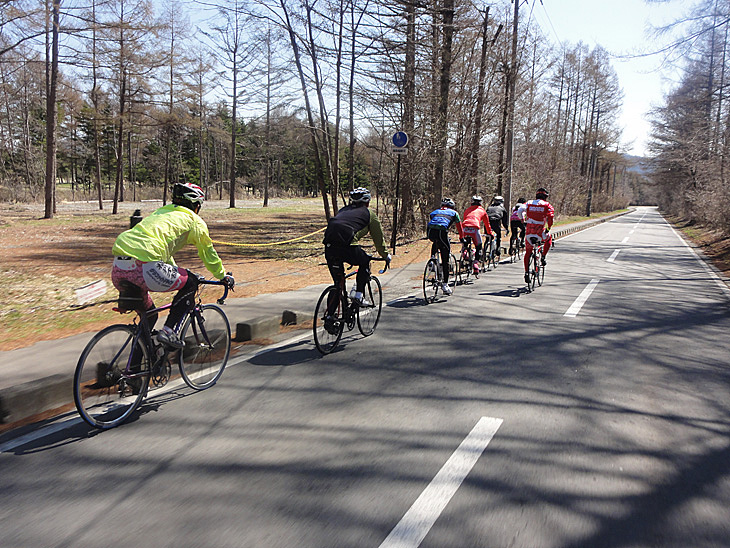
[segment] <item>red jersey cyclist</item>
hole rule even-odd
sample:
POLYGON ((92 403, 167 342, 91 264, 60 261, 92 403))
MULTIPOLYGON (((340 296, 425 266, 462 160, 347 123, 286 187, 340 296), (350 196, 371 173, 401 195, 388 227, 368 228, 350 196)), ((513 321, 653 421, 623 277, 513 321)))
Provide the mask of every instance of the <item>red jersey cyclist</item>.
POLYGON ((542 261, 542 265, 546 266, 546 256, 552 244, 552 237, 549 233, 554 221, 554 208, 547 200, 549 193, 545 188, 539 188, 536 192, 536 199, 527 201, 520 207, 519 212, 523 215, 525 220, 526 234, 525 238, 526 246, 526 251, 524 259, 525 275, 525 281, 529 284, 529 263, 534 246, 541 245, 543 254, 542 261))
POLYGON ((482 206, 483 200, 481 196, 476 195, 472 197, 471 206, 465 210, 462 224, 465 237, 464 240, 471 238, 475 247, 475 252, 473 268, 476 276, 479 272, 479 260, 481 256, 483 245, 480 229, 480 224, 484 225, 486 233, 489 237, 495 237, 490 225, 488 213, 482 206))
MULTIPOLYGON (((164 326, 157 334, 158 341, 171 347, 182 348, 184 344, 173 330, 193 304, 193 300, 199 284, 197 276, 188 270, 177 267, 172 255, 189 242, 197 247, 199 256, 212 275, 232 288, 236 282, 232 276, 225 273, 221 260, 213 246, 206 223, 198 215, 204 199, 202 188, 190 183, 178 183, 173 186, 172 203, 161 207, 130 229, 121 233, 117 238, 112 249, 114 260, 112 270, 112 283, 120 292, 120 309, 135 309, 141 312, 154 308, 149 292, 162 292, 177 291, 164 326)), ((154 326, 156 316, 150 319, 150 325, 154 326)))

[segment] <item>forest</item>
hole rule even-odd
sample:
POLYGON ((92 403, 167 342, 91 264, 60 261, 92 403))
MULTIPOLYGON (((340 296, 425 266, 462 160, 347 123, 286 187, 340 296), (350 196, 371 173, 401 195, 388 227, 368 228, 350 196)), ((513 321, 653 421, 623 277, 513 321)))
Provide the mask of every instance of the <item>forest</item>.
POLYGON ((168 199, 170 185, 180 180, 199 183, 211 198, 228 200, 232 208, 241 197, 258 197, 265 207, 270 196, 320 196, 327 217, 344 204, 349 188, 367 185, 389 216, 396 211, 402 233, 420 231, 426 214, 447 195, 463 206, 472 194, 505 196, 507 204, 533 196, 536 186, 548 186, 556 210, 566 215, 606 211, 661 199, 665 184, 684 192, 683 209, 694 209, 717 187, 723 187, 728 103, 724 101, 727 16, 717 13, 713 31, 686 45, 695 55, 685 78, 664 107, 655 111, 654 168, 659 178, 650 185, 646 164, 625 154, 617 121, 624 97, 608 51, 580 43, 555 45, 530 15, 539 3, 502 1, 483 5, 455 0, 389 3, 378 0, 49 0, 2 0, 0 20, 0 201, 44 201, 46 217, 53 217, 57 200, 92 200, 116 213, 120 200, 168 199), (393 154, 391 138, 397 130, 409 136, 406 154, 393 154))

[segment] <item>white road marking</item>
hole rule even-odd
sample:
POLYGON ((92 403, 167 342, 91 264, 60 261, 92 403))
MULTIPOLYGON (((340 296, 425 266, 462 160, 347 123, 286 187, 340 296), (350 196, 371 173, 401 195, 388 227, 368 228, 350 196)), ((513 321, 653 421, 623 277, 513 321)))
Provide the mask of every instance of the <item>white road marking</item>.
POLYGON ((593 279, 584 289, 578 297, 569 308, 564 315, 564 317, 576 317, 587 300, 599 282, 599 279, 593 279))
POLYGON ((476 463, 502 423, 502 418, 482 417, 426 488, 380 546, 380 548, 415 548, 419 546, 467 475, 476 463))
POLYGON ((616 249, 607 261, 613 263, 615 260, 620 251, 619 249, 616 249))
POLYGON ((621 243, 624 244, 628 242, 629 238, 628 236, 624 238, 621 243))

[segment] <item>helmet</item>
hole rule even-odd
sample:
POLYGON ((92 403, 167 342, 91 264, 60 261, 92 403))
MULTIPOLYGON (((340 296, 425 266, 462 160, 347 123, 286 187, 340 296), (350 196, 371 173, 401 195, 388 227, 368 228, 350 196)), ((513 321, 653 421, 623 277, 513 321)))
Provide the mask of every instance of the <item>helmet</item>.
POLYGON ((518 199, 516 203, 520 204, 524 204, 526 200, 524 199, 526 198, 521 197, 519 198, 518 199))
POLYGON ((199 208, 202 204, 205 198, 203 190, 197 185, 190 183, 176 183, 173 188, 172 195, 172 201, 174 204, 184 206, 194 210, 199 208))
POLYGON ((352 203, 357 204, 365 204, 370 202, 371 198, 370 191, 366 188, 362 187, 358 187, 350 191, 349 194, 352 203))
POLYGON ((548 190, 542 187, 536 191, 536 198, 538 199, 542 199, 544 200, 548 198, 549 194, 548 190))
POLYGON ((441 202, 441 206, 444 207, 455 208, 455 203, 453 199, 449 198, 443 198, 441 202))
POLYGON ((500 203, 500 204, 504 202, 504 198, 501 196, 495 196, 493 200, 496 203, 500 203))
POLYGON ((483 199, 482 197, 478 195, 474 195, 473 197, 472 195, 472 205, 481 205, 483 201, 483 199))

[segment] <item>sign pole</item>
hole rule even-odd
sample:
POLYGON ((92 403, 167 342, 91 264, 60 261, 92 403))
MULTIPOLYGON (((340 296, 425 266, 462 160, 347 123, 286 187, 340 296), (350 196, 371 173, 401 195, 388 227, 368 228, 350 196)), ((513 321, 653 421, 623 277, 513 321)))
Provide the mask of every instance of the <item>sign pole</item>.
POLYGON ((398 218, 399 192, 400 169, 401 163, 401 155, 398 155, 397 159, 396 174, 395 197, 393 216, 393 223, 391 239, 392 254, 395 255, 396 251, 397 224, 398 218))
POLYGON ((408 137, 406 133, 402 131, 397 131, 392 137, 392 152, 397 155, 395 198, 393 216, 393 221, 391 241, 392 253, 395 256, 398 222, 398 210, 400 194, 399 188, 400 184, 400 177, 401 155, 406 154, 407 152, 408 137))

